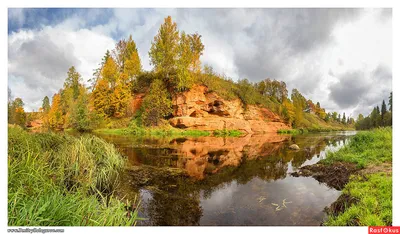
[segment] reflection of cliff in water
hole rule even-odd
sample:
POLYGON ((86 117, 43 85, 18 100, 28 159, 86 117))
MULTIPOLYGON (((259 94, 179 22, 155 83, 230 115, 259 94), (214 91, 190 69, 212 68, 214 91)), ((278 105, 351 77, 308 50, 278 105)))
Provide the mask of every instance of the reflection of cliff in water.
POLYGON ((171 167, 184 169, 190 177, 202 180, 207 176, 217 173, 224 168, 229 167, 244 167, 245 162, 251 168, 249 161, 255 160, 254 164, 259 166, 258 170, 270 175, 268 178, 276 179, 284 177, 287 169, 289 161, 292 167, 297 168, 301 166, 306 161, 316 157, 315 162, 319 160, 320 154, 328 145, 338 142, 344 142, 345 136, 328 136, 322 137, 318 135, 314 137, 298 135, 300 136, 269 134, 271 135, 248 135, 244 137, 236 138, 221 138, 211 137, 189 138, 165 139, 149 140, 145 143, 129 145, 120 145, 119 147, 123 154, 127 156, 131 165, 149 165, 157 167, 171 167), (293 143, 298 144, 302 150, 296 151, 289 150, 288 146, 293 143))
POLYGON ((331 149, 344 144, 346 136, 297 135, 299 136, 279 135, 253 136, 248 135, 240 138, 222 138, 208 137, 168 139, 142 139, 138 142, 118 140, 113 141, 122 152, 128 157, 130 164, 148 171, 149 178, 144 178, 145 183, 141 184, 133 182, 140 175, 135 172, 125 173, 121 193, 129 198, 129 190, 140 191, 143 212, 142 216, 150 219, 139 224, 144 225, 199 225, 204 212, 200 204, 202 200, 211 198, 213 193, 232 183, 244 185, 255 179, 260 179, 267 182, 285 179, 289 170, 299 167, 305 163, 315 163, 325 155, 324 149, 331 149), (302 150, 296 151, 289 150, 288 146, 293 143, 298 144, 302 150), (183 173, 170 173, 164 168, 173 168, 182 169, 183 173))

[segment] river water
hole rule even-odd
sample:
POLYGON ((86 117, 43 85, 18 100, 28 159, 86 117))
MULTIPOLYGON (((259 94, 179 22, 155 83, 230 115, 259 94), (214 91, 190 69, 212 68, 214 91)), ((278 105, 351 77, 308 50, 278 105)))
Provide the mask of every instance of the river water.
POLYGON ((329 133, 307 134, 294 136, 273 134, 263 135, 249 135, 242 137, 155 138, 141 138, 125 136, 98 135, 107 141, 113 143, 128 160, 128 169, 121 176, 118 196, 124 199, 134 200, 135 196, 140 200, 140 216, 147 220, 139 221, 138 225, 176 225, 180 226, 191 225, 217 225, 221 226, 238 225, 288 226, 293 225, 301 226, 320 225, 326 217, 324 209, 337 199, 341 192, 318 182, 314 178, 294 177, 288 175, 302 166, 316 163, 326 156, 327 151, 334 151, 342 147, 355 132, 333 132, 329 133), (129 168, 146 168, 148 175, 154 176, 152 180, 136 183, 137 172, 131 171, 129 168), (290 150, 288 146, 295 143, 300 147, 299 151, 290 150), (168 175, 175 170, 183 171, 187 175, 168 175))

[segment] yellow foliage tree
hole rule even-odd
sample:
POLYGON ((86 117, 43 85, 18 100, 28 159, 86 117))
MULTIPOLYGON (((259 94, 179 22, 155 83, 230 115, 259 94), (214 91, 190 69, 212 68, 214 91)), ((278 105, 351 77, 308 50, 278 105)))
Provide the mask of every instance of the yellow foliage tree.
POLYGON ((59 93, 58 93, 54 95, 52 100, 52 104, 48 114, 48 122, 50 127, 53 128, 57 129, 62 128, 62 127, 64 124, 64 120, 61 107, 61 98, 59 93))

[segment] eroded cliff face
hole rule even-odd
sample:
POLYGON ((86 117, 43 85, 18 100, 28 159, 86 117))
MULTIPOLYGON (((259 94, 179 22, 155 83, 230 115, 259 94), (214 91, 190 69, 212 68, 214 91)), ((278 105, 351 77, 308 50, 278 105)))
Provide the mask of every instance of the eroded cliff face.
POLYGON ((172 100, 173 106, 173 118, 169 121, 172 126, 179 128, 203 130, 213 131, 214 130, 240 130, 249 133, 263 133, 276 132, 280 129, 291 129, 280 117, 267 109, 249 105, 246 110, 239 99, 231 100, 225 100, 214 92, 208 92, 206 86, 196 85, 191 90, 175 95, 172 100))

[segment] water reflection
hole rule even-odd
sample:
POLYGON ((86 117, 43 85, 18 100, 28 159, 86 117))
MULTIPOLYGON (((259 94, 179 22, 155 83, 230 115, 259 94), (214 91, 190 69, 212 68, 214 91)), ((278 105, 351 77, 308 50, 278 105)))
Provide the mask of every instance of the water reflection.
POLYGON ((239 138, 223 138, 205 137, 195 138, 161 139, 137 138, 102 135, 106 140, 114 143, 128 159, 131 166, 137 166, 155 168, 153 174, 157 178, 145 185, 139 185, 132 183, 135 173, 125 173, 121 183, 119 194, 128 197, 139 194, 143 203, 141 215, 149 219, 138 224, 143 225, 301 225, 319 225, 323 220, 325 216, 323 208, 336 200, 340 192, 317 182, 312 178, 293 178, 287 174, 304 165, 313 164, 325 157, 327 150, 333 151, 344 145, 352 133, 343 132, 341 133, 313 134, 293 136, 287 135, 275 135, 247 136, 239 138), (156 174, 156 168, 179 168, 185 171, 186 175, 170 175, 162 173, 156 174), (280 205, 285 198, 291 203, 279 211, 272 203, 280 205), (295 143, 302 149, 298 151, 289 150, 288 146, 295 143))

